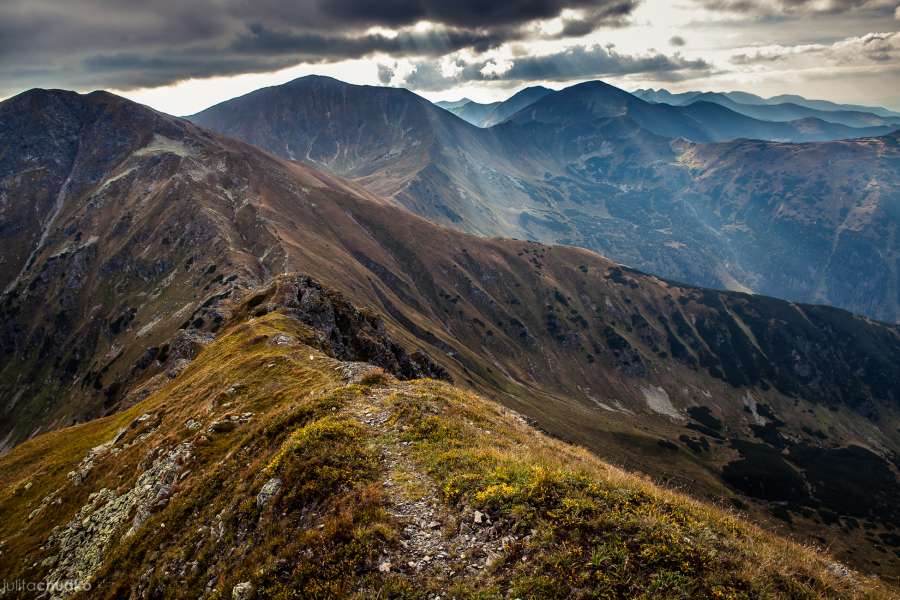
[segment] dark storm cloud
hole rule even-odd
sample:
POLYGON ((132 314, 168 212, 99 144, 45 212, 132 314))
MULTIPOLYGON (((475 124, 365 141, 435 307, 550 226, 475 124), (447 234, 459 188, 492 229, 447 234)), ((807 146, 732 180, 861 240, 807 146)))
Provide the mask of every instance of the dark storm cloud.
POLYGON ((256 23, 230 44, 228 49, 236 54, 269 56, 289 54, 306 60, 326 57, 331 60, 358 57, 377 52, 403 56, 411 55, 440 56, 464 48, 471 48, 477 51, 486 51, 504 42, 504 37, 494 33, 458 29, 420 32, 402 32, 393 37, 380 34, 366 34, 355 36, 329 35, 307 32, 294 32, 283 30, 273 30, 256 23))
POLYGON ((561 16, 565 9, 577 9, 564 14, 559 38, 584 35, 604 25, 622 25, 639 0, 523 0, 486 3, 479 0, 237 0, 66 0, 7 0, 0 4, 0 96, 29 86, 114 87, 122 89, 172 83, 186 78, 268 71, 303 62, 324 63, 385 53, 397 57, 437 57, 465 48, 479 53, 507 42, 537 37, 534 22, 561 16), (422 20, 433 24, 432 28, 409 28, 422 20), (388 28, 397 34, 370 31, 374 27, 388 28))
POLYGON ((353 22, 397 27, 425 20, 463 28, 475 28, 517 25, 557 17, 565 8, 584 9, 590 13, 590 18, 595 22, 620 17, 629 14, 636 2, 629 0, 615 0, 603 2, 592 0, 538 0, 487 2, 476 0, 449 1, 445 0, 385 0, 365 2, 358 0, 334 0, 321 3, 324 13, 341 22, 353 22))
MULTIPOLYGON (((642 56, 621 54, 611 46, 600 46, 586 47, 578 46, 558 53, 534 57, 521 57, 514 59, 510 65, 496 65, 490 61, 479 61, 472 63, 456 62, 456 73, 447 76, 434 62, 425 61, 417 63, 414 70, 400 82, 415 89, 437 91, 451 88, 463 83, 475 81, 503 81, 511 84, 530 81, 565 81, 634 74, 652 74, 660 80, 674 80, 682 78, 684 73, 699 74, 711 70, 711 65, 703 60, 689 60, 679 55, 667 56, 659 53, 642 56)), ((380 65, 380 76, 384 82, 392 81, 393 72, 388 66, 380 65)))
POLYGON ((611 47, 594 46, 596 47, 578 47, 559 53, 545 56, 525 58, 515 61, 512 68, 503 74, 504 78, 518 81, 531 80, 556 80, 560 81, 593 77, 646 73, 663 74, 686 70, 695 71, 710 69, 710 64, 701 59, 687 60, 679 55, 667 56, 658 53, 647 56, 636 56, 621 54, 611 47))

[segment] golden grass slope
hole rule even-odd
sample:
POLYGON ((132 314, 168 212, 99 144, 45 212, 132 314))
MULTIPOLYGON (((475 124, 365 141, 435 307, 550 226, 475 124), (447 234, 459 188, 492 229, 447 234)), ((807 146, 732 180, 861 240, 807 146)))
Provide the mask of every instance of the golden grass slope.
POLYGON ((719 509, 692 500, 610 466, 584 450, 547 438, 507 409, 445 383, 428 380, 400 382, 374 367, 334 360, 316 349, 315 332, 280 312, 230 323, 187 369, 141 403, 120 414, 43 435, 20 446, 1 459, 0 580, 79 581, 91 589, 73 592, 75 597, 231 598, 235 587, 259 598, 428 598, 437 593, 456 598, 887 598, 891 591, 834 563, 829 556, 770 535, 719 509))

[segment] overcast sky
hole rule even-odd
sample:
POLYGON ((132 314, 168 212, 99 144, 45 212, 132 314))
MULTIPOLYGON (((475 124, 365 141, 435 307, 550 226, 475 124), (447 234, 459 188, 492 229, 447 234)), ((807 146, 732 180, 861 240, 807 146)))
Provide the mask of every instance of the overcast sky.
POLYGON ((348 82, 405 86, 433 100, 469 97, 482 102, 502 98, 527 85, 541 84, 557 88, 590 79, 602 79, 624 88, 663 87, 672 90, 742 90, 768 96, 785 93, 900 109, 900 0, 500 0, 492 4, 479 0, 48 0, 4 0, 0 5, 0 98, 34 87, 54 87, 80 90, 108 89, 173 114, 189 114, 233 96, 310 73, 332 75, 348 82))

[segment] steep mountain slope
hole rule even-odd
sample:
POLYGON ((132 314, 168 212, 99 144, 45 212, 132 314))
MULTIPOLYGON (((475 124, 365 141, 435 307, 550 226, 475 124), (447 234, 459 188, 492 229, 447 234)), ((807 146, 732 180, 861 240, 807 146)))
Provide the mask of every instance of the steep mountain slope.
MULTIPOLYGON (((324 186, 335 192, 350 188, 341 181, 307 170, 289 167, 241 143, 223 139, 176 119, 103 92, 82 96, 71 92, 34 90, 0 104, 0 122, 16 124, 2 138, 3 157, 12 157, 0 175, 5 202, 1 228, 19 245, 3 256, 13 258, 3 280, 0 383, 5 415, 1 437, 4 447, 41 429, 95 416, 118 405, 130 381, 158 371, 159 360, 188 358, 197 342, 196 336, 175 334, 201 303, 214 304, 236 286, 251 286, 283 269, 284 252, 272 230, 263 226, 258 205, 271 185, 294 198, 324 186), (22 234, 18 231, 20 215, 37 213, 35 217, 22 234), (54 148, 56 155, 28 151, 33 146, 54 148), (53 209, 33 199, 53 198, 53 209)), ((355 188, 351 189, 371 203, 382 202, 355 188)))
POLYGON ((490 127, 504 121, 519 111, 554 91, 540 86, 533 86, 521 90, 504 101, 485 104, 479 104, 466 99, 455 102, 438 102, 437 105, 453 113, 464 120, 479 127, 490 127))
MULTIPOLYGON (((509 240, 477 238, 436 226, 342 181, 106 94, 83 96, 37 91, 11 100, 0 108, 52 105, 62 94, 68 108, 45 136, 74 129, 94 162, 62 161, 46 177, 71 182, 57 216, 27 252, 35 258, 3 298, 0 394, 5 417, 0 424, 7 447, 37 431, 126 409, 175 377, 230 317, 224 301, 283 272, 305 272, 384 316, 384 329, 400 346, 424 352, 401 353, 388 343, 368 344, 369 361, 396 367, 403 376, 447 374, 459 385, 479 390, 528 416, 549 433, 588 447, 615 462, 685 486, 697 495, 729 499, 765 523, 774 511, 797 536, 822 535, 842 558, 871 572, 896 573, 890 531, 897 526, 898 380, 900 376, 900 329, 828 308, 797 305, 761 297, 696 289, 638 273, 584 250, 509 240)), ((21 181, 20 171, 2 174, 2 181, 21 181)), ((330 343, 348 346, 340 333, 330 343)), ((267 305, 264 294, 253 305, 267 305)))
MULTIPOLYGON (((404 186, 407 178, 425 167, 438 133, 446 129, 449 135, 464 135, 465 125, 455 119, 443 118, 444 111, 429 111, 431 104, 405 90, 364 86, 348 86, 328 77, 304 77, 288 84, 263 89, 204 111, 203 118, 191 118, 196 122, 242 139, 291 159, 329 167, 333 171, 347 173, 362 180, 384 168, 396 173, 397 181, 390 182, 395 187, 404 186)), ((385 183, 375 188, 377 192, 387 192, 385 183)))
POLYGON ((195 122, 225 134, 242 139, 285 158, 302 161, 354 179, 376 194, 393 198, 399 203, 436 222, 451 223, 467 231, 484 234, 516 231, 497 213, 490 210, 479 197, 478 189, 496 184, 496 168, 511 169, 496 138, 407 90, 366 86, 352 86, 327 77, 304 77, 282 86, 266 88, 216 106, 190 118, 195 122))
POLYGON ((273 88, 230 101, 194 117, 198 122, 254 143, 284 157, 300 159, 348 177, 432 221, 480 235, 499 235, 583 246, 634 267, 693 284, 763 293, 799 301, 824 302, 890 321, 900 321, 896 199, 898 192, 897 137, 789 146, 777 143, 738 141, 711 146, 729 169, 704 168, 713 154, 701 152, 704 146, 670 140, 648 132, 647 127, 673 135, 703 136, 706 126, 679 111, 713 114, 727 110, 707 102, 686 108, 647 104, 599 81, 550 94, 499 126, 478 130, 404 90, 352 86, 331 80, 301 79, 285 87, 273 88), (727 160, 748 146, 758 149, 750 161, 727 160), (758 177, 764 171, 782 183, 758 177), (318 117, 326 125, 313 127, 318 117), (739 205, 741 210, 720 210, 739 205))
MULTIPOLYGON (((125 412, 39 437, 0 459, 0 474, 7 483, 0 494, 1 578, 50 584, 49 598, 193 597, 431 598, 448 594, 455 598, 689 597, 888 598, 892 591, 815 551, 765 533, 729 513, 657 487, 530 428, 521 417, 458 388, 432 380, 400 381, 351 354, 339 357, 324 343, 343 320, 358 321, 359 311, 305 278, 279 278, 266 293, 285 302, 261 303, 256 295, 234 307, 218 336, 180 374, 125 412)), ((348 329, 343 332, 348 345, 367 346, 365 331, 348 329)))
POLYGON ((102 383, 127 374, 117 371, 118 364, 127 363, 129 371, 145 351, 132 342, 136 336, 158 351, 156 325, 170 337, 204 285, 219 285, 214 264, 228 264, 236 278, 259 274, 255 257, 229 244, 229 239, 241 238, 237 204, 220 188, 213 193, 201 183, 211 168, 199 164, 195 153, 208 138, 197 130, 194 148, 183 143, 185 123, 102 92, 85 96, 63 91, 31 91, 0 104, 0 123, 4 123, 0 185, 4 202, 0 220, 4 234, 3 296, 0 300, 2 352, 0 371, 4 415, 3 447, 38 430, 102 412, 104 404, 118 401, 117 386, 102 383), (141 306, 144 329, 127 331, 141 306), (60 389, 70 401, 60 402, 60 389))
POLYGON ((679 156, 680 162, 691 169, 696 181, 694 189, 709 202, 705 206, 726 223, 733 224, 728 239, 739 267, 767 262, 770 266, 761 278, 749 274, 740 276, 753 290, 788 297, 811 297, 812 301, 843 305, 893 321, 900 319, 900 294, 898 288, 900 245, 898 238, 900 183, 900 133, 879 138, 824 144, 791 145, 745 141, 724 145, 694 145, 679 156), (804 171, 812 175, 799 178, 804 171))
POLYGON ((748 141, 706 145, 674 142, 650 135, 626 121, 608 120, 588 128, 563 122, 557 126, 523 125, 509 146, 522 148, 531 141, 546 153, 532 161, 537 165, 558 165, 556 174, 534 184, 546 200, 524 205, 520 221, 528 237, 548 242, 572 244, 593 249, 637 268, 696 284, 746 291, 849 308, 887 321, 900 321, 900 280, 898 276, 900 214, 895 210, 900 191, 900 135, 850 141, 798 145, 748 141))

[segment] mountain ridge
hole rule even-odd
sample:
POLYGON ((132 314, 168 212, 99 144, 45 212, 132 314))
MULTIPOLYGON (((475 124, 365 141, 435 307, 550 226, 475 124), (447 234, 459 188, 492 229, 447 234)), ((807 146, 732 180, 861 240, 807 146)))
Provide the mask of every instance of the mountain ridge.
MULTIPOLYGON (((900 112, 892 111, 883 107, 836 103, 823 100, 811 100, 798 95, 786 94, 765 98, 752 93, 732 91, 733 92, 712 92, 739 104, 750 106, 793 104, 814 110, 831 111, 846 111, 868 113, 887 118, 900 118, 900 112)), ((634 94, 646 100, 679 104, 688 104, 699 96, 711 92, 692 91, 673 94, 667 90, 662 88, 658 90, 652 89, 635 89, 634 94)))
POLYGON ((875 114, 861 111, 839 110, 828 111, 814 109, 794 103, 787 102, 776 104, 754 105, 742 104, 734 101, 724 94, 712 93, 702 93, 690 102, 707 101, 720 104, 734 111, 759 119, 773 121, 790 121, 807 118, 812 118, 856 128, 884 125, 900 128, 900 116, 891 118, 879 116, 875 114))
POLYGON ((486 104, 481 104, 465 99, 455 102, 437 102, 436 105, 449 111, 470 123, 483 128, 499 124, 511 117, 517 112, 548 94, 554 91, 540 86, 532 86, 522 89, 503 101, 486 104))
MULTIPOLYGON (((727 115, 726 109, 710 104, 692 108, 657 108, 609 85, 594 82, 547 95, 498 126, 480 130, 419 98, 382 87, 377 93, 392 100, 381 105, 368 103, 362 88, 347 86, 336 111, 328 109, 328 100, 297 91, 277 110, 239 98, 196 120, 216 130, 256 144, 283 157, 302 160, 345 177, 434 222, 479 235, 512 237, 583 246, 639 269, 697 285, 754 291, 798 301, 824 302, 889 321, 900 320, 894 262, 898 249, 890 241, 897 219, 890 209, 890 199, 900 183, 895 163, 896 143, 865 140, 790 145, 798 163, 782 162, 769 179, 758 176, 786 147, 780 142, 721 142, 714 146, 726 157, 749 145, 758 149, 752 162, 730 162, 731 171, 718 168, 717 157, 695 150, 704 146, 661 136, 645 129, 648 125, 677 137, 691 130, 697 138, 708 134, 693 113, 727 115), (304 125, 325 111, 327 128, 310 129, 304 125), (841 160, 843 179, 821 165, 833 160, 841 160), (384 129, 385 120, 401 124, 399 129, 384 129), (358 164, 347 164, 344 155, 356 156, 358 164), (881 183, 878 190, 867 185, 874 177, 881 183), (244 102, 245 112, 227 109, 244 102), (820 214, 819 226, 806 216, 820 214), (852 214, 853 227, 842 226, 852 214), (311 115, 297 121, 295 114, 311 115)), ((804 128, 816 130, 820 122, 803 122, 804 128)), ((736 114, 746 124, 753 120, 736 114)))
POLYGON ((692 99, 691 103, 681 106, 649 103, 618 88, 597 80, 571 86, 526 108, 519 121, 537 121, 551 123, 576 120, 583 121, 627 115, 648 131, 671 138, 684 138, 697 142, 718 142, 742 138, 797 142, 830 140, 851 137, 869 137, 890 133, 893 129, 884 126, 853 128, 821 121, 815 131, 823 131, 821 136, 796 121, 782 123, 765 121, 746 116, 718 103, 692 99))

